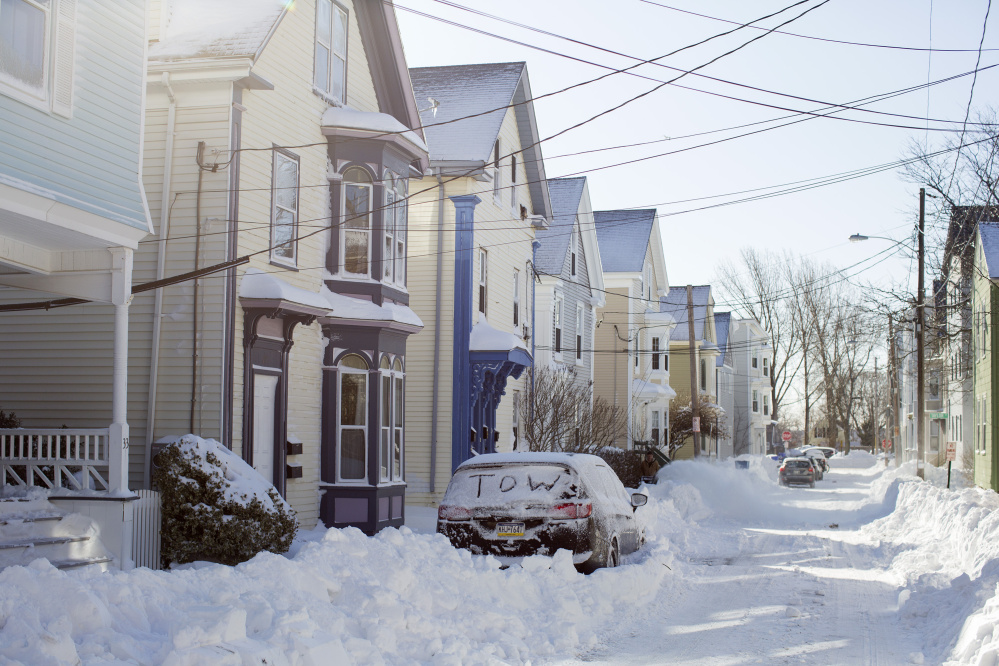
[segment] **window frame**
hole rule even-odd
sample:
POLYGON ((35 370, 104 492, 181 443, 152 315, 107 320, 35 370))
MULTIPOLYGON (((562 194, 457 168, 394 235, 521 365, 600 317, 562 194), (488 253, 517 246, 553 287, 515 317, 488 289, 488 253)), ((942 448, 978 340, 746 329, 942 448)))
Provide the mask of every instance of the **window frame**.
POLYGON ((341 277, 347 280, 368 281, 372 280, 373 229, 372 220, 374 197, 374 188, 375 180, 368 170, 358 165, 349 165, 343 172, 343 177, 340 183, 340 215, 339 272, 341 277), (347 227, 347 186, 354 186, 364 188, 368 191, 367 201, 366 224, 364 228, 347 227), (367 241, 366 273, 355 273, 348 270, 346 261, 347 253, 347 235, 352 233, 365 234, 367 241), (355 169, 367 177, 368 182, 355 182, 346 180, 346 176, 355 169))
POLYGON ((313 90, 329 103, 337 105, 346 104, 349 52, 350 13, 348 9, 334 0, 317 0, 316 7, 313 58, 313 90), (320 3, 328 3, 330 7, 330 38, 328 46, 322 43, 320 37, 320 13, 318 9, 320 3), (334 93, 333 86, 334 62, 338 58, 342 59, 342 84, 339 97, 334 93), (325 88, 319 84, 319 49, 320 45, 327 50, 326 75, 325 88), (343 15, 343 37, 344 41, 341 54, 337 52, 336 31, 338 12, 343 15))
POLYGON ((759 394, 758 390, 754 389, 752 391, 752 409, 753 413, 759 413, 759 394))
POLYGON ((583 365, 584 332, 584 327, 585 317, 582 303, 577 303, 576 315, 575 348, 575 361, 577 365, 583 365))
POLYGON ((402 288, 406 288, 406 252, 408 236, 408 179, 386 168, 381 181, 384 201, 382 212, 382 259, 381 282, 402 288))
POLYGON ((552 350, 553 354, 557 360, 562 360, 563 321, 564 311, 564 298, 561 293, 555 292, 553 299, 553 331, 552 350))
POLYGON ((270 263, 285 267, 298 269, 298 232, 300 216, 301 192, 301 161, 298 155, 275 145, 272 150, 271 212, 270 217, 270 263), (278 187, 278 174, 279 162, 282 158, 295 165, 295 209, 291 211, 278 203, 278 189, 287 189, 278 187), (285 243, 278 244, 276 237, 277 226, 289 226, 277 224, 277 215, 279 210, 291 212, 293 217, 291 240, 285 243), (292 258, 287 258, 277 254, 278 249, 291 244, 292 252, 292 258))
POLYGON ((39 110, 68 118, 73 117, 76 51, 75 47, 77 3, 58 0, 51 0, 47 7, 34 0, 12 0, 42 13, 43 17, 41 32, 41 85, 36 87, 10 73, 0 73, 0 94, 16 100, 39 110))
POLYGON ((405 371, 401 356, 392 357, 384 355, 380 364, 378 374, 379 378, 378 457, 379 483, 404 483, 405 431, 405 371), (403 398, 398 397, 401 391, 403 398), (398 440, 399 446, 395 445, 398 440))
POLYGON ((487 310, 488 296, 488 252, 484 247, 479 247, 478 286, 479 312, 484 316, 488 316, 487 310))
MULTIPOLYGON (((520 320, 519 316, 520 310, 520 270, 515 268, 513 271, 513 286, 512 313, 512 324, 516 329, 520 324, 520 320)), ((515 334, 519 334, 519 330, 515 330, 515 334)))
POLYGON ((575 229, 572 230, 570 238, 570 276, 573 280, 577 278, 577 234, 575 229))
POLYGON ((337 361, 337 374, 336 429, 336 480, 337 484, 358 485, 365 485, 369 483, 368 457, 370 423, 368 418, 370 385, 370 365, 364 357, 356 353, 348 353, 337 361), (360 412, 364 420, 364 425, 343 425, 343 402, 344 398, 343 381, 345 375, 359 375, 364 377, 362 393, 364 400, 364 409, 360 412), (343 474, 343 433, 345 429, 362 431, 363 435, 363 468, 364 472, 361 478, 345 478, 343 474), (368 369, 352 368, 344 365, 345 360, 353 357, 360 359, 368 369))
POLYGON ((517 207, 519 202, 518 197, 517 174, 517 158, 515 153, 511 157, 511 165, 510 204, 510 208, 515 219, 518 215, 518 211, 517 207))
POLYGON ((651 368, 654 372, 660 370, 660 338, 657 336, 653 336, 651 342, 651 368))
POLYGON ((492 176, 493 174, 493 194, 494 202, 499 204, 501 197, 501 180, 500 157, 501 146, 500 139, 497 138, 494 144, 492 176))

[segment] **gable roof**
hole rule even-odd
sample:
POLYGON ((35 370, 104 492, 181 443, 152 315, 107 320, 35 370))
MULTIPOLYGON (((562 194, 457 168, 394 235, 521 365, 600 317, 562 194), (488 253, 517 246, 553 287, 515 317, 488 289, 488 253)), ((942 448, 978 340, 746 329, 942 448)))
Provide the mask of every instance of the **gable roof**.
POLYGON ((548 228, 536 230, 536 238, 541 244, 537 251, 536 260, 536 268, 541 274, 560 275, 572 235, 586 182, 586 177, 555 179, 547 181, 552 208, 552 220, 548 228))
POLYGON ((981 222, 992 222, 999 221, 999 207, 973 206, 952 206, 951 213, 944 253, 943 271, 946 275, 949 271, 950 261, 954 255, 968 257, 973 250, 976 225, 981 222))
POLYGON ((247 57, 256 58, 287 11, 287 3, 282 0, 195 0, 162 0, 168 3, 166 25, 162 28, 160 41, 149 45, 148 58, 152 61, 165 61, 195 58, 230 57, 247 57))
POLYGON ((648 248, 656 216, 656 209, 596 211, 594 217, 599 248, 604 272, 641 272, 648 248))
MULTIPOLYGON (((660 299, 660 311, 670 314, 677 323, 670 336, 671 341, 685 342, 689 341, 689 328, 687 314, 687 297, 685 288, 680 287, 671 289, 667 295, 660 299)), ((694 320, 694 332, 696 340, 706 341, 705 328, 707 321, 707 309, 710 299, 710 285, 693 286, 692 293, 694 320)))
MULTIPOLYGON (((437 100, 436 115, 427 107, 420 115, 433 163, 437 166, 483 167, 493 159, 492 152, 508 108, 512 108, 516 117, 522 152, 520 159, 526 169, 534 212, 550 219, 552 215, 533 103, 525 62, 514 62, 414 68, 409 70, 417 105, 429 107, 429 99, 437 100)), ((501 158, 511 152, 501 145, 501 158)))
POLYGON ((729 358, 728 341, 731 318, 731 312, 715 312, 714 315, 717 344, 721 352, 716 360, 716 365, 721 368, 729 358))
POLYGON ((983 222, 978 225, 978 232, 980 236, 985 265, 986 270, 990 279, 994 279, 999 278, 999 223, 991 222, 983 222))

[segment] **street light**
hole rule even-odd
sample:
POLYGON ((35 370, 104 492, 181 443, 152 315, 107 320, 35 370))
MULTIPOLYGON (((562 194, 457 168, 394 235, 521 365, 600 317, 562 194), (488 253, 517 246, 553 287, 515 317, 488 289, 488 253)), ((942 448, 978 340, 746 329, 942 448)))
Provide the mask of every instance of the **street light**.
MULTIPOLYGON (((920 188, 919 195, 918 241, 917 298, 916 306, 917 356, 916 416, 917 424, 917 475, 920 479, 924 479, 924 442, 925 430, 924 415, 925 401, 924 339, 925 311, 924 276, 925 203, 925 188, 920 188)), ((862 235, 858 233, 853 235, 848 239, 852 242, 859 242, 872 237, 862 235)))

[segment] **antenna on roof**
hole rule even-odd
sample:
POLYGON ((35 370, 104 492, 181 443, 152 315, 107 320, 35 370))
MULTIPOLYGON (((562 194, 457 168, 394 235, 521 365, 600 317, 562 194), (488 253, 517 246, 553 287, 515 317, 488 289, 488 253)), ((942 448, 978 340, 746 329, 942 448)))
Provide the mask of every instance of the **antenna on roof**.
POLYGON ((440 105, 439 101, 432 97, 429 97, 426 99, 430 102, 430 106, 426 108, 418 111, 421 114, 426 111, 432 111, 432 114, 436 119, 437 111, 440 105))

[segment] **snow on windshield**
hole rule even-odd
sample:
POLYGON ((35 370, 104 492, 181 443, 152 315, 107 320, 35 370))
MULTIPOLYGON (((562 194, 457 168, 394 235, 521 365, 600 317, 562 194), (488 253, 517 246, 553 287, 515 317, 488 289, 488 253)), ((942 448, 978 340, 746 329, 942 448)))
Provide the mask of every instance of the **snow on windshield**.
POLYGON ((516 464, 516 465, 464 467, 458 470, 448 486, 443 503, 470 506, 502 505, 517 502, 529 502, 533 500, 546 503, 556 500, 568 500, 583 496, 575 473, 565 467, 547 464, 516 464))

